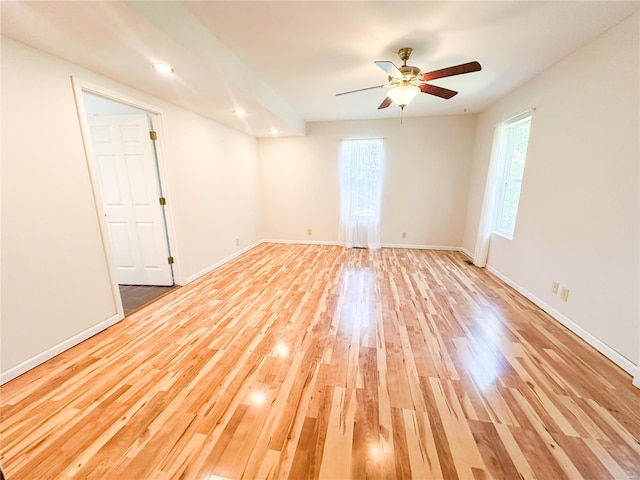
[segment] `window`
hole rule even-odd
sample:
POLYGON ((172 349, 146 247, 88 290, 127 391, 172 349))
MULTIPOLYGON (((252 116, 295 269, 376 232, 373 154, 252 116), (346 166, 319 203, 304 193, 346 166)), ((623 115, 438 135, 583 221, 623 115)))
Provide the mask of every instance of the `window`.
POLYGON ((369 140, 343 140, 342 145, 340 163, 340 190, 341 202, 340 243, 348 247, 359 246, 357 247, 380 248, 380 208, 382 181, 382 171, 383 143, 382 139, 373 139, 369 140))
POLYGON ((499 158, 500 165, 499 172, 497 208, 497 215, 495 227, 496 232, 508 238, 513 238, 525 164, 531 123, 531 115, 524 117, 506 124, 501 127, 499 158))
POLYGON ((346 196, 350 196, 352 204, 350 211, 345 212, 349 215, 359 217, 377 217, 380 209, 379 201, 381 150, 382 144, 381 140, 349 140, 343 142, 342 177, 346 196))

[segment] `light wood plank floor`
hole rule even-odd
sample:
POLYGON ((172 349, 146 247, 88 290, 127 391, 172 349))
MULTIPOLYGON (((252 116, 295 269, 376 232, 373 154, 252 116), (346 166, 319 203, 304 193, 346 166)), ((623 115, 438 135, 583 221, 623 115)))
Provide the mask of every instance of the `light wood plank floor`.
POLYGON ((466 264, 461 253, 392 249, 378 251, 346 250, 339 247, 263 244, 201 279, 166 296, 105 331, 1 387, 1 459, 8 480, 67 478, 116 479, 324 478, 515 479, 619 479, 640 477, 640 394, 626 374, 525 299, 485 271, 466 264))

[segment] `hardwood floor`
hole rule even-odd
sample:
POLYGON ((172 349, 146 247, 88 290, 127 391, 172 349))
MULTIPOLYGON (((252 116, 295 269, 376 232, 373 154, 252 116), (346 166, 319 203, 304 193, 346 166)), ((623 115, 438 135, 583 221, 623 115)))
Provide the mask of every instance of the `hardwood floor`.
POLYGON ((62 478, 123 479, 319 478, 520 479, 617 479, 640 478, 640 391, 633 387, 629 376, 521 296, 482 269, 467 265, 462 254, 454 252, 384 249, 380 251, 345 250, 340 247, 262 244, 231 263, 145 307, 111 328, 1 387, 0 456, 8 480, 62 478))

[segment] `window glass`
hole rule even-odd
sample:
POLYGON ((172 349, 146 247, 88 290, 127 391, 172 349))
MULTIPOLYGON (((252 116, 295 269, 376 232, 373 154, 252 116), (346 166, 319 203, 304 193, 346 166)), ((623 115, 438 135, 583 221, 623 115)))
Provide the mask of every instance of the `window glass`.
POLYGON ((502 235, 512 239, 514 234, 522 183, 525 167, 531 122, 531 117, 530 116, 502 126, 500 152, 500 158, 502 175, 498 185, 498 214, 495 230, 502 235))

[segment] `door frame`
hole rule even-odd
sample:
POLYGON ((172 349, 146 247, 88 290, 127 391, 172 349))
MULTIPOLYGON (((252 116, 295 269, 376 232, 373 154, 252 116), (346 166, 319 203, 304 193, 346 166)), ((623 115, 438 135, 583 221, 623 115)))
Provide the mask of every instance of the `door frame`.
POLYGON ((91 183, 95 211, 100 229, 102 245, 112 288, 112 296, 116 307, 118 319, 124 318, 124 312, 115 270, 113 263, 113 256, 110 245, 108 230, 98 172, 94 154, 87 114, 84 102, 83 93, 90 93, 121 104, 127 105, 146 112, 152 116, 154 128, 158 135, 155 146, 158 173, 164 196, 169 199, 164 207, 166 232, 169 244, 169 249, 176 260, 173 265, 174 284, 179 285, 185 285, 181 266, 179 250, 176 239, 171 199, 173 198, 169 172, 166 163, 164 139, 166 130, 163 110, 159 107, 110 89, 86 81, 71 75, 71 81, 88 171, 91 183))

